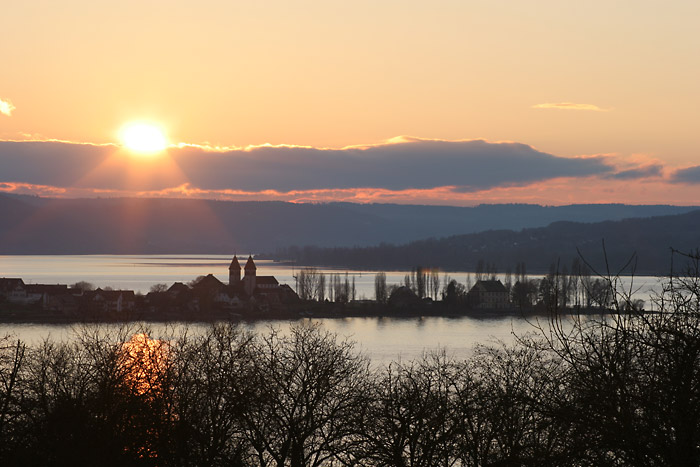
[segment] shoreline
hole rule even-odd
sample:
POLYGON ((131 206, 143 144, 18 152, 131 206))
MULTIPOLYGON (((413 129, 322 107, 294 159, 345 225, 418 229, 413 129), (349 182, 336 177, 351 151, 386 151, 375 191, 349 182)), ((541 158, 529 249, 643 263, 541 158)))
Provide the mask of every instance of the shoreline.
MULTIPOLYGON (((319 303, 315 306, 301 307, 266 311, 212 311, 204 313, 179 312, 165 313, 136 312, 116 314, 67 314, 60 312, 52 312, 28 310, 0 310, 0 324, 71 324, 82 323, 101 324, 132 322, 163 323, 185 322, 190 323, 212 323, 224 321, 252 323, 263 321, 299 321, 307 319, 336 319, 359 318, 396 319, 446 318, 451 319, 469 318, 473 319, 540 318, 549 318, 554 315, 548 310, 535 308, 527 309, 494 309, 490 310, 456 309, 443 306, 433 306, 414 308, 394 309, 387 306, 374 306, 369 309, 354 309, 348 306, 341 307, 335 306, 318 309, 319 303)), ((559 316, 588 316, 609 314, 615 310, 595 308, 568 308, 555 312, 559 316)))

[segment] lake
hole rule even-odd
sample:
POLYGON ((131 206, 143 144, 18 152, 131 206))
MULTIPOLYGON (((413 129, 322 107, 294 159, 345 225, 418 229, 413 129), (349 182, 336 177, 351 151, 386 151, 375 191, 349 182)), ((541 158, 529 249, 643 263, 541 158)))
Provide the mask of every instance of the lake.
MULTIPOLYGON (((355 349, 370 357, 374 362, 386 362, 419 357, 423 352, 444 349, 448 354, 458 358, 468 356, 475 345, 493 343, 499 340, 509 343, 514 341, 514 333, 521 335, 534 330, 533 324, 523 319, 509 317, 489 319, 429 317, 405 319, 381 318, 315 319, 311 321, 321 324, 323 328, 336 334, 342 339, 348 339, 356 343, 355 349)), ((7 324, 0 323, 0 337, 6 334, 10 334, 30 344, 36 344, 47 337, 59 340, 70 340, 79 326, 69 325, 7 324)), ((272 326, 284 333, 294 323, 290 321, 260 321, 252 323, 243 323, 242 326, 257 333, 267 333, 272 326)), ((209 324, 190 323, 186 324, 174 323, 175 331, 180 330, 183 326, 188 326, 188 333, 196 334, 206 328, 209 324)), ((150 329, 152 337, 160 337, 165 333, 166 325, 149 323, 145 325, 150 329)), ((114 324, 101 324, 106 328, 119 326, 114 324)))

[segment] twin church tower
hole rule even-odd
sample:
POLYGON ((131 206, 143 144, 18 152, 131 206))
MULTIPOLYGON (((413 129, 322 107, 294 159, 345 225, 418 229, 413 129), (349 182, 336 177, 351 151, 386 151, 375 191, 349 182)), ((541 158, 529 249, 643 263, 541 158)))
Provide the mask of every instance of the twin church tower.
POLYGON ((244 294, 251 298, 254 295, 266 295, 277 294, 281 292, 286 293, 292 290, 287 286, 281 286, 274 276, 258 276, 256 272, 257 268, 251 255, 249 257, 244 268, 244 277, 241 279, 241 267, 237 257, 235 254, 229 267, 229 289, 236 294, 244 294))
POLYGON ((252 295, 256 287, 256 272, 257 268, 251 256, 250 255, 244 268, 244 276, 242 281, 241 279, 241 267, 237 257, 235 254, 229 267, 229 286, 233 288, 238 288, 242 282, 245 291, 248 296, 252 295))

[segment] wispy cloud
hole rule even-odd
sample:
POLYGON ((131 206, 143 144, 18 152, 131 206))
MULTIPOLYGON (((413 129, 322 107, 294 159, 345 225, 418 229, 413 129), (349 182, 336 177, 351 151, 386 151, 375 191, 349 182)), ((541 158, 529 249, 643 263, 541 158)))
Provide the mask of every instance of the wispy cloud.
POLYGON ((12 111, 15 110, 16 107, 12 104, 10 100, 0 98, 0 113, 1 113, 7 116, 11 116, 12 111))
POLYGON ((602 108, 592 104, 586 104, 567 102, 561 102, 559 103, 545 103, 533 105, 532 108, 537 109, 550 109, 573 110, 595 111, 602 112, 613 110, 611 109, 602 108))

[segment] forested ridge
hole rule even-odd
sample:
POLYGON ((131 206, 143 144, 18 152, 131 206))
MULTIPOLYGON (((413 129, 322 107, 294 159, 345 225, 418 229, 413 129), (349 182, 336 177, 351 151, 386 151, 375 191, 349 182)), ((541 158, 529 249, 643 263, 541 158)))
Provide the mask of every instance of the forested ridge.
POLYGON ((546 227, 518 230, 492 230, 470 234, 428 239, 397 245, 385 243, 370 247, 346 247, 324 248, 313 246, 282 248, 259 257, 292 262, 298 265, 331 266, 359 269, 394 270, 409 270, 415 266, 436 267, 448 270, 473 271, 479 261, 491 263, 501 272, 511 269, 518 263, 525 263, 530 273, 547 273, 553 264, 570 264, 575 258, 584 257, 596 270, 605 270, 606 258, 601 253, 605 247, 609 264, 623 264, 636 252, 638 259, 636 274, 663 275, 669 268, 670 248, 692 253, 700 244, 700 209, 684 214, 593 223, 571 222, 555 222, 546 227))
POLYGON ((518 229, 544 226, 559 220, 590 222, 636 217, 684 213, 694 209, 690 207, 659 205, 642 206, 624 205, 585 205, 551 206, 506 204, 469 207, 338 203, 236 202, 199 199, 116 198, 70 199, 46 198, 0 194, 0 254, 187 254, 249 252, 255 253, 293 245, 336 246, 368 246, 386 242, 397 244, 428 238, 471 233, 495 229, 518 229))

